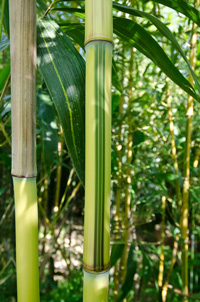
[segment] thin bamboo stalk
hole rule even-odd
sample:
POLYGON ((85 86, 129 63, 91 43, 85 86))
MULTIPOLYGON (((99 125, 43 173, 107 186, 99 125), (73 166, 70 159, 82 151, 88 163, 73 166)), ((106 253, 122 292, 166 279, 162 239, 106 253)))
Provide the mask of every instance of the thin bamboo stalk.
POLYGON ((32 0, 27 1, 23 0, 16 1, 10 0, 9 4, 10 12, 10 32, 11 54, 11 83, 12 105, 12 173, 14 185, 16 220, 16 246, 17 280, 17 290, 18 302, 39 302, 39 281, 38 258, 38 213, 37 206, 36 171, 36 128, 35 124, 36 98, 36 2, 32 0))
POLYGON ((171 140, 171 147, 173 163, 175 173, 177 177, 177 178, 175 181, 176 196, 177 202, 176 200, 177 208, 180 216, 180 214, 182 203, 181 190, 179 178, 179 168, 177 155, 177 151, 174 133, 174 124, 172 110, 171 104, 170 93, 168 85, 168 79, 166 80, 167 90, 167 96, 168 112, 169 124, 169 128, 171 140))
MULTIPOLYGON (((122 123, 121 121, 119 125, 118 136, 118 149, 117 147, 118 153, 118 167, 119 171, 117 183, 116 196, 116 213, 114 218, 116 223, 115 224, 115 232, 116 230, 115 236, 115 240, 119 240, 120 222, 120 211, 122 182, 122 123)), ((119 286, 119 261, 115 264, 114 273, 114 285, 113 296, 114 302, 118 302, 117 301, 119 286)), ((119 110, 119 116, 121 117, 122 115, 124 98, 123 95, 123 89, 124 69, 124 45, 122 45, 122 58, 121 75, 122 89, 122 93, 120 97, 119 110)))
POLYGON ((161 233, 161 249, 160 258, 159 267, 158 282, 158 286, 161 288, 163 284, 164 268, 164 262, 165 258, 164 249, 165 229, 165 218, 166 200, 166 196, 162 196, 162 203, 161 207, 162 213, 161 233))
MULTIPOLYGON (((124 240, 125 244, 121 260, 121 280, 122 284, 124 283, 126 276, 127 257, 128 253, 128 249, 129 229, 128 225, 130 213, 131 193, 131 167, 133 142, 132 125, 132 116, 131 112, 133 95, 133 63, 134 57, 133 48, 131 48, 130 51, 130 55, 129 76, 129 91, 128 112, 128 118, 127 122, 128 126, 128 132, 127 153, 127 161, 126 180, 125 201, 124 222, 125 227, 124 236, 124 240)), ((133 8, 134 4, 134 0, 130 0, 130 4, 133 8)), ((127 299, 122 300, 125 302, 126 300, 127 299)))
MULTIPOLYGON (((181 257, 182 261, 181 271, 182 279, 182 293, 186 296, 182 297, 184 302, 188 302, 187 296, 189 295, 188 280, 188 225, 189 203, 189 199, 190 177, 190 159, 191 143, 192 127, 193 105, 193 98, 189 95, 187 103, 187 110, 186 115, 187 119, 186 124, 186 140, 184 152, 184 165, 183 178, 183 199, 182 212, 180 224, 181 230, 181 237, 182 253, 181 257)), ((193 22, 192 28, 191 45, 190 56, 189 60, 192 68, 194 71, 195 67, 196 57, 195 59, 197 40, 197 25, 193 22)), ((195 0, 194 6, 197 10, 199 6, 199 0, 195 0)), ((191 73, 189 73, 189 82, 193 85, 193 79, 191 73)))
POLYGON ((99 1, 91 0, 86 0, 85 4, 86 24, 85 32, 86 56, 86 170, 85 193, 85 209, 84 232, 84 251, 83 256, 84 278, 84 287, 83 302, 91 301, 102 302, 107 301, 108 297, 108 273, 110 262, 109 249, 110 227, 110 174, 111 152, 111 80, 112 58, 112 0, 103 0, 99 1))
POLYGON ((199 149, 196 154, 195 159, 193 163, 193 167, 196 168, 198 167, 200 154, 200 149, 199 149))
POLYGON ((178 249, 178 243, 179 237, 180 236, 176 235, 176 241, 175 239, 172 253, 172 258, 170 266, 167 274, 165 280, 164 284, 162 288, 162 302, 166 302, 168 289, 169 280, 174 266, 176 262, 176 260, 178 249))
POLYGON ((132 91, 133 85, 133 48, 131 48, 130 52, 130 56, 129 77, 129 94, 128 115, 128 132, 127 153, 127 167, 126 176, 127 180, 125 194, 125 201, 124 222, 125 227, 124 234, 124 240, 125 244, 121 260, 121 281, 123 285, 126 275, 127 253, 128 247, 129 229, 128 224, 130 212, 131 192, 131 170, 132 150, 133 146, 132 131, 132 120, 131 107, 133 95, 132 91))
POLYGON ((10 83, 10 79, 11 75, 9 72, 9 74, 3 88, 0 96, 0 107, 2 105, 3 99, 5 95, 7 89, 10 83))
MULTIPOLYGON (((190 238, 191 236, 191 257, 190 274, 190 293, 191 295, 194 291, 194 287, 196 276, 197 276, 198 279, 198 275, 197 275, 195 276, 194 264, 195 254, 195 250, 197 243, 195 243, 195 209, 196 211, 195 207, 192 207, 191 218, 191 232, 190 238)), ((199 163, 200 149, 198 149, 196 153, 196 155, 193 163, 193 167, 196 168, 197 168, 199 163)))
POLYGON ((4 136, 6 140, 6 144, 7 142, 11 148, 11 142, 10 138, 7 133, 4 126, 3 122, 0 122, 0 129, 4 136))

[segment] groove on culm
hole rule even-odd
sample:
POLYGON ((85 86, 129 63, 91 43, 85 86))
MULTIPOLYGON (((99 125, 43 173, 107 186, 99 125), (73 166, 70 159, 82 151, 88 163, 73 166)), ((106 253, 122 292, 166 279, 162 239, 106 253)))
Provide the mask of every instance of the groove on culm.
POLYGON ((105 50, 104 45, 101 45, 101 43, 95 44, 95 61, 94 70, 96 70, 95 75, 95 88, 96 86, 95 96, 96 101, 95 108, 95 114, 96 126, 95 133, 96 131, 95 148, 95 172, 96 170, 95 179, 95 184, 96 188, 95 197, 96 202, 95 213, 95 222, 96 220, 95 229, 95 239, 94 246, 95 244, 94 255, 94 265, 97 269, 101 270, 104 266, 103 252, 104 248, 104 211, 105 195, 104 197, 105 189, 105 183, 104 185, 105 177, 105 120, 105 108, 104 104, 105 96, 105 84, 104 86, 105 78, 105 50))

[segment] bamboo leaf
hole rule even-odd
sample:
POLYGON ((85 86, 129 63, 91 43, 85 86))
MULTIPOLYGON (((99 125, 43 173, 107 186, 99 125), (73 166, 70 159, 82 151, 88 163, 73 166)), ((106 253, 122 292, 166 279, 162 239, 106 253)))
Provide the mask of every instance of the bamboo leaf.
POLYGON ((37 0, 37 6, 38 6, 40 10, 44 10, 44 12, 47 8, 47 5, 42 1, 44 0, 37 0))
POLYGON ((66 144, 76 171, 83 184, 84 184, 84 144, 85 140, 84 131, 85 127, 84 114, 85 84, 85 63, 83 59, 71 42, 56 23, 48 19, 40 19, 38 23, 38 65, 43 77, 49 92, 57 110, 60 122, 62 126, 66 144))
POLYGON ((127 295, 130 290, 132 289, 133 285, 133 278, 136 272, 137 266, 137 253, 134 245, 131 245, 128 256, 127 263, 127 271, 125 280, 119 293, 117 301, 119 302, 123 300, 127 295))
POLYGON ((57 126, 53 104, 47 91, 42 91, 41 88, 38 92, 38 97, 37 95, 38 103, 38 113, 41 132, 42 140, 42 146, 44 158, 45 165, 48 171, 48 174, 50 169, 53 164, 54 160, 57 155, 58 136, 57 133, 57 126))
MULTIPOLYGON (((193 21, 200 26, 200 12, 192 6, 185 1, 183 0, 153 0, 153 2, 156 2, 162 4, 171 8, 191 19, 193 21)), ((151 0, 146 0, 149 1, 151 0)))
POLYGON ((1 40, 0 45, 0 52, 7 48, 10 44, 10 41, 6 38, 5 37, 1 40))
POLYGON ((116 264, 117 260, 121 257, 125 244, 123 243, 116 243, 118 244, 114 244, 112 247, 110 261, 111 262, 110 266, 112 267, 116 264))
POLYGON ((115 62, 113 58, 112 63, 112 85, 120 92, 122 92, 122 86, 119 78, 118 73, 117 67, 115 62))
POLYGON ((136 48, 155 63, 170 79, 186 92, 194 98, 198 100, 199 96, 195 93, 193 87, 174 65, 167 56, 163 50, 160 46, 151 35, 147 32, 139 25, 133 21, 127 19, 121 18, 115 18, 114 21, 114 32, 120 37, 136 48))
POLYGON ((173 43, 172 44, 175 48, 181 55, 185 61, 189 68, 196 85, 200 95, 200 84, 197 77, 194 72, 184 52, 178 43, 176 39, 167 26, 154 16, 145 12, 140 11, 133 8, 128 8, 127 6, 120 4, 115 3, 114 6, 114 7, 119 9, 119 10, 136 16, 143 17, 144 17, 153 23, 161 33, 164 36, 169 40, 173 43))
POLYGON ((8 63, 0 72, 0 90, 2 90, 8 77, 10 73, 10 63, 8 63))
POLYGON ((3 19, 4 27, 5 31, 8 37, 9 37, 9 0, 5 0, 4 15, 4 21, 3 19))
POLYGON ((85 36, 84 28, 84 24, 76 23, 70 24, 72 23, 64 23, 60 24, 62 30, 78 44, 84 49, 84 34, 85 36))

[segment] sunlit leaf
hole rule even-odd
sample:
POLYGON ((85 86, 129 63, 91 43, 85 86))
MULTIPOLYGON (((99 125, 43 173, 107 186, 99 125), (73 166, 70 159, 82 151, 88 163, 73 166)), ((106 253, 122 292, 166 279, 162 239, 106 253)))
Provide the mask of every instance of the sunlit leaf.
POLYGON ((124 243, 115 243, 117 244, 113 244, 111 252, 110 262, 112 263, 110 265, 111 267, 115 265, 117 261, 121 256, 125 245, 124 243))
POLYGON ((10 73, 10 63, 8 63, 0 72, 0 90, 2 90, 8 77, 10 73))
POLYGON ((120 10, 121 11, 137 16, 144 17, 150 21, 155 25, 162 35, 166 37, 172 44, 175 48, 181 55, 185 61, 188 66, 196 85, 200 95, 200 84, 197 77, 194 72, 184 52, 181 47, 178 43, 176 39, 167 26, 154 16, 148 13, 134 9, 135 8, 130 8, 124 5, 119 4, 115 3, 114 6, 116 8, 120 10))
POLYGON ((148 32, 135 22, 127 19, 121 18, 115 18, 114 21, 114 32, 120 37, 136 48, 155 63, 170 79, 186 92, 196 99, 199 99, 198 95, 196 95, 192 86, 188 81, 173 64, 167 56, 162 48, 148 32))
POLYGON ((50 172, 49 170, 53 164, 54 161, 57 155, 58 138, 57 131, 57 126, 55 114, 55 111, 53 107, 53 104, 48 93, 45 91, 40 89, 38 92, 37 96, 38 102, 38 114, 41 132, 43 154, 44 160, 45 165, 49 173, 50 172))
POLYGON ((38 66, 44 78, 46 85, 57 110, 60 122, 62 126, 65 140, 73 163, 77 173, 83 184, 84 184, 84 157, 84 147, 85 137, 84 132, 85 124, 84 120, 85 88, 85 62, 72 43, 54 21, 47 19, 40 19, 38 23, 38 66))
MULTIPOLYGON (((192 20, 200 26, 200 12, 191 5, 186 2, 187 1, 181 0, 153 0, 153 2, 156 2, 162 4, 171 8, 175 10, 180 13, 184 14, 184 15, 192 20)), ((150 0, 146 0, 148 1, 150 0)))

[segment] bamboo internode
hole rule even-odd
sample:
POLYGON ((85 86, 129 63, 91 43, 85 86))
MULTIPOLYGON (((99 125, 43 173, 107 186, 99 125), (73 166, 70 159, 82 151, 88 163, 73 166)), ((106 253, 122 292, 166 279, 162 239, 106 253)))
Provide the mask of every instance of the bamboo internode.
POLYGON ((86 0, 85 10, 86 12, 85 45, 86 53, 86 144, 85 171, 86 175, 85 180, 85 210, 84 233, 84 251, 83 255, 84 279, 84 291, 83 298, 84 302, 106 302, 108 299, 108 282, 110 259, 110 248, 109 244, 110 238, 110 185, 111 163, 111 81, 112 59, 112 33, 113 29, 112 20, 112 0, 103 0, 99 1, 93 0, 86 0))
POLYGON ((100 272, 109 269, 109 239, 110 195, 110 179, 111 133, 111 105, 110 101, 111 93, 111 75, 112 55, 112 45, 107 42, 102 43, 97 41, 89 43, 86 47, 86 58, 87 62, 86 73, 86 104, 86 162, 85 207, 85 218, 84 257, 83 255, 84 268, 90 271, 100 272))
POLYGON ((112 1, 108 0, 86 0, 85 13, 85 44, 93 40, 103 40, 113 42, 113 33, 112 12, 112 1))
POLYGON ((18 302, 39 302, 39 281, 38 258, 38 218, 37 197, 36 178, 19 178, 13 177, 15 201, 15 209, 16 231, 16 252, 17 274, 17 290, 18 302))
POLYGON ((12 175, 19 177, 35 177, 37 172, 36 169, 36 123, 35 119, 36 111, 36 8, 35 1, 28 1, 22 0, 18 1, 10 0, 10 27, 11 61, 11 82, 12 104, 12 175))
POLYGON ((17 292, 18 302, 39 302, 39 278, 38 255, 38 210, 37 206, 36 169, 36 72, 36 0, 20 0, 18 1, 10 0, 9 4, 10 14, 10 38, 11 60, 11 94, 12 124, 12 171, 14 187, 15 205, 16 241, 16 259, 17 281, 17 292))

